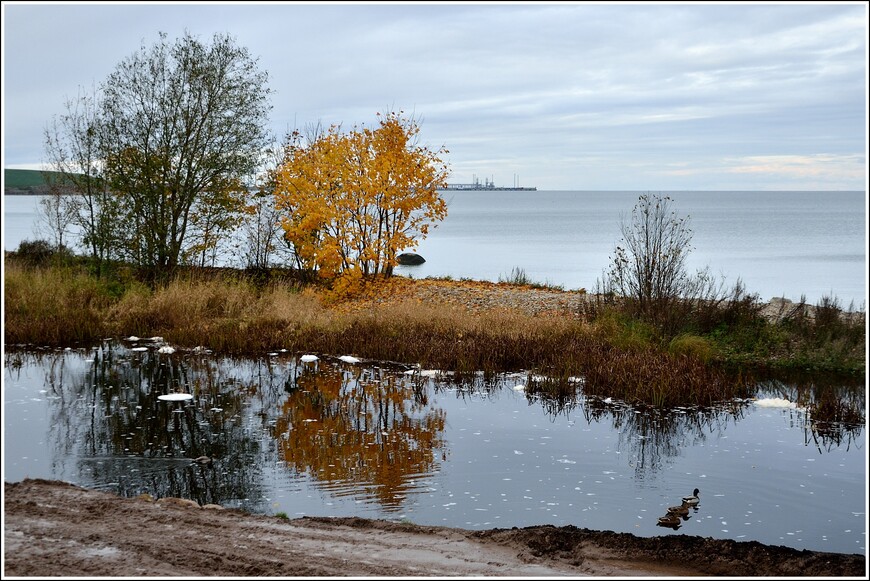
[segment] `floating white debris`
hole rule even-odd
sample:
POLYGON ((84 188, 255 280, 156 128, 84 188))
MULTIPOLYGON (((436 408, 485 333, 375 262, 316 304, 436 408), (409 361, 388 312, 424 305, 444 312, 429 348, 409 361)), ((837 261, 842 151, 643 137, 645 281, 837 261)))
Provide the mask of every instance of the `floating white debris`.
POLYGON ((148 351, 148 348, 146 347, 135 347, 131 348, 131 351, 135 351, 139 352, 148 351))
POLYGON ((782 398, 765 398, 763 399, 759 399, 754 402, 756 406, 760 407, 777 408, 787 408, 794 409, 797 407, 795 403, 782 398))
POLYGON ((513 390, 518 391, 524 391, 526 388, 526 386, 521 384, 519 384, 515 386, 514 385, 513 390))
POLYGON ((154 336, 148 339, 149 340, 153 342, 157 342, 160 343, 164 342, 164 341, 163 337, 159 336, 154 336))
POLYGON ((140 339, 140 338, 134 335, 132 335, 126 338, 127 341, 133 341, 133 342, 141 340, 140 339))
POLYGON ((613 402, 612 398, 610 397, 608 397, 604 399, 604 403, 609 404, 613 402))
POLYGON ((306 363, 309 362, 313 362, 318 360, 318 356, 311 354, 305 354, 307 355, 302 355, 300 358, 301 361, 306 363))
POLYGON ((164 401, 186 401, 191 399, 194 397, 190 394, 182 393, 173 393, 169 394, 163 395, 158 396, 158 399, 164 401))
POLYGON ((176 349, 168 345, 164 345, 164 346, 159 347, 158 352, 164 354, 170 354, 175 353, 176 349))
POLYGON ((348 355, 344 355, 339 357, 340 360, 346 363, 353 364, 359 363, 360 361, 361 360, 353 356, 348 355))

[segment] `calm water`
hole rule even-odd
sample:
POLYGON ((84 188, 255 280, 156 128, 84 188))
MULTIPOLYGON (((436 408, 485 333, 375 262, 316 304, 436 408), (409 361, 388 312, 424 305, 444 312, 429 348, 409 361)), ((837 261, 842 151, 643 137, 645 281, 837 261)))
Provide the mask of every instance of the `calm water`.
MULTIPOLYGON (((670 192, 677 215, 690 216, 694 249, 689 258, 690 269, 707 267, 731 286, 740 277, 749 292, 758 293, 764 301, 779 295, 798 301, 803 294, 813 304, 823 296, 837 296, 846 308, 852 300, 858 308, 866 307, 867 200, 865 192, 779 192, 670 192)), ((398 268, 398 273, 414 277, 447 276, 495 281, 509 277, 513 268, 522 268, 533 281, 571 288, 594 289, 620 237, 621 216, 629 217, 639 192, 554 191, 525 192, 443 192, 449 204, 448 215, 416 249, 427 261, 424 265, 398 268)), ((4 249, 14 249, 22 239, 34 239, 34 226, 38 224, 36 197, 4 196, 4 249)))
MULTIPOLYGON (((230 360, 189 352, 159 353, 151 341, 107 343, 90 350, 7 352, 3 382, 4 438, 4 480, 16 481, 26 477, 57 478, 126 495, 181 496, 270 514, 374 517, 472 529, 553 524, 630 532, 640 536, 688 534, 846 553, 866 553, 866 452, 865 426, 814 426, 803 409, 761 407, 758 402, 737 401, 715 410, 678 409, 658 414, 641 413, 616 402, 580 398, 562 402, 544 399, 515 388, 529 379, 520 375, 455 379, 408 373, 405 368, 367 364, 349 365, 327 356, 307 365, 288 353, 271 353, 259 359, 230 360), (702 502, 677 531, 657 526, 657 518, 697 486, 702 502), (187 402, 162 402, 157 396, 179 390, 194 396, 187 402), (190 459, 205 454, 216 458, 213 467, 194 465, 190 459)), ((805 384, 769 381, 759 384, 758 397, 801 400, 814 394, 805 384)), ((815 388, 835 390, 843 402, 865 409, 865 388, 834 384, 815 388)))
MULTIPOLYGON (((780 295, 797 301, 803 293, 811 303, 826 295, 839 297, 846 305, 853 300, 859 308, 866 300, 866 192, 671 192, 673 210, 690 217, 694 249, 688 260, 690 269, 707 267, 731 285, 740 277, 749 291, 759 293, 764 300, 780 295)), ((417 249, 428 261, 420 266, 399 268, 400 273, 418 277, 446 275, 496 281, 509 276, 513 268, 523 268, 530 279, 575 288, 593 289, 619 240, 622 214, 628 218, 638 198, 638 192, 487 192, 443 192, 449 203, 448 216, 417 249)))

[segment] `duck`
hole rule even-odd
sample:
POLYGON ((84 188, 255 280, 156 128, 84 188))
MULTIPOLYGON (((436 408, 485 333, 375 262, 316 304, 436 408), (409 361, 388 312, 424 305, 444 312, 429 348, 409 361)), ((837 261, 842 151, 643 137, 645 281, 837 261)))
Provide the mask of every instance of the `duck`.
POLYGON ((689 512, 689 508, 685 501, 682 505, 676 506, 668 507, 667 511, 669 515, 687 516, 689 512))
POLYGON ((665 526, 677 528, 681 525, 681 519, 679 515, 670 513, 658 519, 658 525, 665 526))
POLYGON ((203 455, 196 458, 192 461, 198 464, 205 466, 209 466, 213 465, 213 460, 211 457, 203 455))
POLYGON ((693 507, 699 503, 699 499, 698 495, 699 493, 699 489, 695 488, 691 496, 683 497, 682 501, 684 505, 692 506, 693 507))

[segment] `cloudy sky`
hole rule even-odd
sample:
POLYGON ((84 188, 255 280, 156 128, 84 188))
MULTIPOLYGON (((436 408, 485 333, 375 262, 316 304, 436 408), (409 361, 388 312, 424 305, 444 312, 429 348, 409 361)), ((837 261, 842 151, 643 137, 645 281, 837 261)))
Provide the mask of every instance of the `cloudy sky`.
POLYGON ((105 80, 118 63, 144 44, 151 45, 163 30, 173 39, 187 31, 207 42, 216 32, 229 33, 258 59, 273 91, 271 121, 276 136, 313 122, 373 125, 376 113, 395 108, 414 113, 422 122, 421 142, 436 148, 445 145, 454 183, 491 178, 499 185, 525 185, 547 190, 865 190, 867 181, 867 57, 868 11, 866 3, 721 4, 459 3, 392 4, 324 3, 65 4, 53 5, 3 2, 3 167, 35 168, 43 161, 42 132, 52 116, 63 112, 64 99, 105 80))

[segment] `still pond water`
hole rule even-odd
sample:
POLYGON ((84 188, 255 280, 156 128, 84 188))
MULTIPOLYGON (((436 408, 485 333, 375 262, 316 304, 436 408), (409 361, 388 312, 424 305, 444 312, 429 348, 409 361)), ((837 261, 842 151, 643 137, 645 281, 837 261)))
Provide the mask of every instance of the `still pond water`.
MULTIPOLYGON (((764 407, 773 400, 804 401, 814 393, 808 384, 769 380, 758 383, 757 401, 735 401, 711 410, 684 408, 658 414, 642 413, 618 402, 579 397, 566 401, 547 400, 521 389, 531 378, 522 374, 456 378, 407 367, 366 362, 351 364, 326 356, 308 364, 289 352, 270 353, 258 359, 227 359, 192 351, 161 354, 158 341, 108 341, 91 349, 6 351, 3 384, 5 482, 31 477, 59 479, 124 495, 178 496, 267 514, 356 516, 476 529, 553 524, 628 532, 641 536, 687 534, 845 553, 866 553, 867 448, 864 425, 819 427, 801 407, 764 407), (701 502, 677 531, 657 526, 657 517, 699 487, 701 502), (187 401, 164 401, 157 397, 179 391, 194 396, 187 401), (191 462, 202 454, 215 458, 210 466, 191 462)), ((815 387, 835 390, 844 403, 865 410, 864 387, 838 384, 815 387)))

